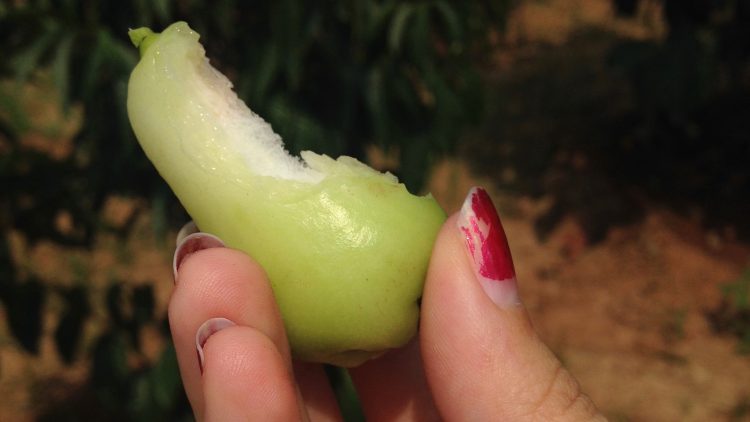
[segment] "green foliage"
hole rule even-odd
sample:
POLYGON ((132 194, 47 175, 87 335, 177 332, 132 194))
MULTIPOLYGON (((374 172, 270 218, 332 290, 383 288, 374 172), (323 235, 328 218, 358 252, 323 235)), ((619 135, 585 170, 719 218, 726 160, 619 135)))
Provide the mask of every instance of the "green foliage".
POLYGON ((346 153, 362 158, 364 144, 372 143, 402 151, 402 175, 409 186, 419 188, 430 160, 437 154, 451 151, 462 130, 480 115, 481 91, 473 57, 483 49, 488 28, 502 24, 510 2, 495 2, 490 6, 480 2, 415 1, 411 2, 361 0, 318 3, 289 0, 259 3, 224 0, 219 2, 120 2, 105 7, 97 2, 29 2, 5 6, 0 21, 0 44, 7 58, 0 71, 22 83, 42 68, 49 69, 65 105, 83 104, 87 116, 75 144, 104 186, 92 186, 93 190, 139 190, 133 179, 153 181, 153 173, 134 144, 124 111, 126 80, 138 54, 127 43, 126 28, 142 26, 161 27, 174 20, 185 19, 202 35, 212 61, 235 81, 237 93, 281 132, 293 152, 309 147, 334 155, 346 153), (108 161, 108 166, 98 168, 95 162, 108 161))
MULTIPOLYGON (((30 245, 45 239, 64 246, 91 247, 98 231, 108 230, 125 237, 136 218, 132 217, 118 230, 101 224, 101 213, 106 199, 113 194, 148 200, 158 238, 187 217, 135 142, 126 114, 127 79, 139 56, 128 40, 127 29, 146 26, 159 30, 175 20, 185 20, 200 33, 213 64, 231 77, 240 96, 281 133, 293 153, 307 148, 332 155, 347 154, 363 159, 366 144, 400 152, 400 169, 392 169, 413 189, 419 189, 434 157, 452 151, 463 130, 478 121, 483 106, 477 64, 485 49, 488 31, 503 24, 512 1, 482 2, 367 0, 316 2, 282 0, 273 2, 132 0, 123 2, 0 0, 0 138, 0 230, 20 232, 30 245), (83 111, 70 154, 61 157, 28 147, 21 141, 34 124, 22 103, 23 88, 50 79, 64 111, 73 119, 75 110, 83 111), (61 212, 71 217, 71 227, 63 230, 55 223, 61 212)), ((151 291, 129 290, 116 282, 107 292, 109 330, 93 341, 91 383, 97 404, 89 417, 99 419, 172 420, 182 416, 187 406, 179 384, 173 350, 168 348, 155 364, 133 367, 132 360, 139 361, 138 329, 150 324, 162 324, 164 316, 154 315, 151 291), (122 308, 123 295, 133 298, 130 312, 122 308)), ((85 277, 72 289, 51 289, 48 280, 31 279, 18 270, 9 253, 9 238, 0 243, 0 294, 12 335, 31 353, 37 352, 44 309, 51 296, 61 301, 63 310, 55 337, 59 352, 67 363, 79 358, 83 324, 92 314, 91 299, 97 296, 85 277)), ((49 418, 78 420, 85 417, 77 405, 51 406, 49 418)))
POLYGON ((717 307, 707 313, 708 319, 715 331, 732 335, 738 339, 738 352, 745 354, 750 354, 750 268, 747 268, 739 278, 722 286, 722 301, 717 307))
MULTIPOLYGON (((635 40, 604 28, 584 28, 571 36, 564 46, 536 45, 532 54, 515 57, 512 68, 499 75, 494 96, 504 100, 489 104, 485 135, 467 144, 468 161, 495 177, 504 188, 552 200, 549 212, 537 221, 537 232, 542 238, 552 231, 565 215, 576 217, 592 243, 605 239, 611 226, 631 224, 656 204, 683 214, 700 215, 705 225, 721 231, 727 228, 741 238, 750 239, 750 194, 749 148, 750 116, 750 15, 745 1, 693 2, 665 0, 665 15, 670 31, 664 39, 635 40)), ((616 1, 625 11, 632 11, 634 0, 616 1)))
POLYGON ((741 353, 750 354, 750 268, 745 270, 741 277, 723 287, 725 301, 728 305, 729 310, 733 313, 734 317, 730 320, 728 330, 739 338, 739 343, 738 348, 741 353))
POLYGON ((352 422, 357 422, 365 420, 360 403, 355 390, 353 382, 349 374, 345 369, 331 366, 325 366, 326 374, 337 398, 337 403, 345 421, 352 422))
POLYGON ((155 326, 160 328, 164 337, 169 338, 168 324, 164 316, 154 316, 155 301, 153 287, 149 284, 137 287, 130 287, 118 282, 112 282, 107 289, 106 296, 109 329, 96 339, 92 354, 91 384, 96 393, 99 404, 108 415, 120 415, 127 420, 155 421, 180 418, 184 419, 189 415, 181 385, 174 347, 171 343, 163 350, 153 364, 145 364, 140 333, 145 326, 155 326))
POLYGON ((742 311, 750 311, 750 268, 748 268, 738 279, 724 286, 723 291, 724 295, 735 308, 742 311))

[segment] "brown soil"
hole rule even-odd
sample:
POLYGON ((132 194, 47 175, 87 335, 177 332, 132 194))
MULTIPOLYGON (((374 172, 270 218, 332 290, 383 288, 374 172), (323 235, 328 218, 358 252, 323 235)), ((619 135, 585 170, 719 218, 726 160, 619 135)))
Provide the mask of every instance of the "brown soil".
MULTIPOLYGON (((612 230, 604 242, 593 246, 588 245, 584 232, 574 219, 566 219, 546 242, 540 243, 534 234, 532 221, 544 208, 544 202, 504 196, 497 192, 495 198, 509 238, 519 278, 523 299, 541 336, 579 380, 583 387, 610 419, 626 421, 707 421, 750 420, 750 356, 738 354, 736 340, 713 333, 705 314, 721 305, 722 285, 737 279, 750 260, 750 246, 722 241, 715 234, 701 229, 699 225, 664 211, 652 210, 644 221, 630 227, 612 230)), ((444 162, 436 171, 433 190, 446 209, 456 210, 470 185, 487 181, 473 180, 462 165, 444 162)))
MULTIPOLYGON (((750 398, 750 356, 738 354, 736 339, 713 333, 706 318, 706 312, 720 305, 722 284, 737 279, 750 258, 750 246, 722 241, 688 220, 654 209, 642 223, 611 231, 605 241, 593 246, 588 244, 583 231, 573 219, 566 219, 546 242, 539 242, 534 234, 532 221, 545 207, 544 202, 493 193, 510 239, 525 303, 540 334, 576 376, 587 393, 612 420, 635 421, 699 421, 750 420, 747 410, 750 398)), ((18 233, 13 235, 16 262, 35 263, 24 270, 64 284, 75 282, 76 272, 84 272, 93 285, 102 285, 113 275, 134 285, 155 281, 158 315, 164 315, 171 288, 170 259, 171 246, 169 238, 160 245, 154 239, 147 217, 142 217, 130 239, 123 244, 103 235, 92 253, 60 248, 44 243, 29 248, 18 233)), ((21 351, 2 323, 0 328, 0 420, 29 421, 50 401, 62 401, 85 381, 89 363, 85 359, 66 367, 56 352, 52 335, 60 310, 52 299, 47 307, 44 335, 38 357, 21 351)), ((474 184, 489 185, 486 180, 476 180, 461 163, 444 162, 435 169, 431 190, 447 211, 457 210, 468 188, 474 184)), ((79 356, 83 356, 104 325, 103 303, 96 303, 95 317, 87 323, 85 343, 79 356)), ((164 346, 160 336, 144 332, 146 359, 154 359, 164 346)), ((115 197, 111 219, 133 204, 115 197)))

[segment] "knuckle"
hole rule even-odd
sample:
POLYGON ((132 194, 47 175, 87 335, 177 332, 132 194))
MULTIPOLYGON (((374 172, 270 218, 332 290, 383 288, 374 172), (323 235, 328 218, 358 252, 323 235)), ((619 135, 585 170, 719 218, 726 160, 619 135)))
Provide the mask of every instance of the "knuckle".
POLYGON ((548 421, 552 420, 563 421, 570 420, 574 421, 593 420, 598 419, 598 410, 593 402, 582 390, 578 381, 558 362, 542 395, 537 403, 532 419, 548 421))

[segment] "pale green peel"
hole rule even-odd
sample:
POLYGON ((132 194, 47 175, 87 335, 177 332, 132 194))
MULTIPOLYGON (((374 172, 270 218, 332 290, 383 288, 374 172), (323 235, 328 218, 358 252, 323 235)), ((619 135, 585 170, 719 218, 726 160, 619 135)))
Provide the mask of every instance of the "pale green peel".
POLYGON ((419 313, 419 300, 434 239, 445 217, 433 198, 412 196, 393 175, 377 172, 349 156, 336 159, 306 151, 302 153, 302 160, 288 156, 270 126, 246 107, 231 90, 231 84, 208 64, 197 34, 181 21, 157 35, 147 29, 130 31, 143 56, 130 77, 127 113, 140 144, 202 231, 214 233, 232 247, 245 251, 265 267, 283 317, 294 355, 299 359, 351 366, 405 344, 416 332, 419 313))

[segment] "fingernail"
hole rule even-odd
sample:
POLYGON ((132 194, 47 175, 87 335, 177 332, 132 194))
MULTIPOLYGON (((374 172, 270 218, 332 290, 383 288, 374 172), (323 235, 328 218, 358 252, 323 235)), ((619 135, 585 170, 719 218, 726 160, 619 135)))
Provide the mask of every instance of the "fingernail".
POLYGON ((201 250, 213 248, 223 247, 226 245, 217 237, 208 233, 196 232, 185 237, 177 247, 174 254, 173 261, 173 273, 175 282, 176 284, 177 278, 178 270, 186 258, 192 254, 201 250))
POLYGON ((223 318, 213 318, 204 322, 199 328, 196 333, 196 338, 195 340, 201 374, 203 373, 204 355, 203 348, 209 337, 219 331, 225 328, 237 325, 229 319, 223 318))
POLYGON ((184 225, 179 231, 176 237, 176 246, 179 246, 185 238, 189 235, 194 233, 199 232, 197 225, 191 220, 184 225))
POLYGON ((459 229, 466 242, 467 250, 472 260, 476 276, 484 291, 495 304, 501 307, 508 307, 520 304, 517 289, 516 275, 507 239, 499 217, 490 197, 484 189, 475 186, 469 192, 462 206, 457 223, 459 229))

